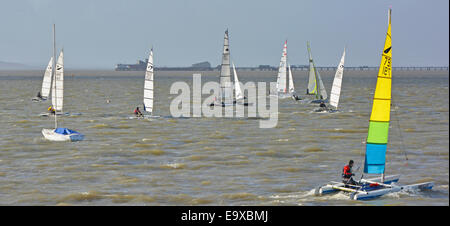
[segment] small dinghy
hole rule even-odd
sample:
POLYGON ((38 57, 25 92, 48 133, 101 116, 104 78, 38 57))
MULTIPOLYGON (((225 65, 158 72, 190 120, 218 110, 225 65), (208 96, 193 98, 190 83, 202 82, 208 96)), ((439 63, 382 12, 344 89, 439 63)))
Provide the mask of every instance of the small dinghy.
POLYGON ((238 78, 235 67, 233 62, 234 82, 234 92, 235 96, 233 99, 233 89, 231 81, 230 58, 229 40, 228 29, 225 31, 224 40, 223 51, 221 67, 219 78, 220 87, 218 96, 216 96, 214 102, 208 106, 219 106, 224 107, 229 106, 233 106, 237 104, 246 106, 253 105, 246 102, 246 98, 243 94, 238 78))
POLYGON ((71 130, 67 128, 57 128, 55 129, 43 129, 42 132, 43 136, 44 134, 45 139, 52 141, 80 141, 84 139, 84 135, 76 131, 71 130))
POLYGON ((160 118, 160 116, 154 115, 153 116, 154 98, 154 75, 153 52, 153 48, 151 48, 147 64, 147 66, 144 79, 143 100, 143 104, 144 112, 146 112, 149 114, 144 114, 136 115, 128 117, 128 119, 141 119, 160 118))
POLYGON ((326 90, 324 86, 319 72, 316 68, 313 60, 309 42, 307 42, 307 47, 309 55, 309 78, 308 85, 306 93, 308 95, 314 95, 315 99, 310 102, 311 103, 315 103, 328 102, 328 98, 326 90))
MULTIPOLYGON (((55 129, 43 129, 42 133, 45 139, 52 141, 80 141, 84 139, 84 135, 78 132, 71 130, 67 128, 62 128, 58 127, 58 123, 57 116, 65 113, 62 113, 63 106, 64 76, 64 56, 62 49, 56 62, 54 62, 53 68, 57 69, 52 71, 52 105, 54 106, 55 112, 54 116, 55 122, 55 129)), ((55 29, 55 25, 53 25, 53 58, 56 59, 55 29)))
POLYGON ((375 90, 372 110, 369 123, 368 135, 366 142, 366 149, 364 167, 364 171, 359 181, 353 185, 336 182, 331 182, 325 185, 315 188, 315 195, 321 195, 343 190, 344 194, 348 194, 350 199, 355 200, 363 200, 376 198, 386 194, 410 189, 419 190, 429 190, 434 186, 434 182, 427 182, 403 186, 395 184, 399 179, 399 175, 385 176, 386 164, 386 156, 390 119, 391 97, 392 66, 391 35, 391 8, 388 13, 389 23, 385 43, 383 51, 375 90), (364 174, 377 174, 382 176, 372 179, 363 179, 364 174))
POLYGON ((280 61, 278 72, 277 76, 276 91, 270 94, 270 96, 275 96, 279 98, 280 99, 292 98, 294 100, 301 100, 301 98, 296 95, 294 85, 292 73, 290 65, 287 60, 287 40, 286 40, 283 47, 282 55, 280 61), (287 88, 287 72, 289 72, 289 91, 287 88))

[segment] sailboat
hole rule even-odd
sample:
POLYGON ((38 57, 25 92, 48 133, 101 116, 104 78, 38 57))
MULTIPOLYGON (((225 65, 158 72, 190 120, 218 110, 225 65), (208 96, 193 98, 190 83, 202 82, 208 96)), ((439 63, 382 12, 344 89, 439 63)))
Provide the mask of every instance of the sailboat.
POLYGON ((236 104, 242 104, 248 107, 248 103, 244 103, 242 100, 247 99, 243 95, 243 93, 238 80, 236 70, 233 63, 235 90, 235 98, 233 98, 233 89, 231 81, 230 60, 229 40, 228 29, 225 32, 222 59, 221 69, 219 79, 220 84, 219 95, 215 97, 215 101, 209 105, 212 106, 221 106, 223 107, 228 106, 232 106, 236 104))
POLYGON ((341 90, 344 66, 345 56, 345 48, 339 64, 337 68, 333 82, 332 88, 330 94, 330 105, 334 107, 336 109, 320 108, 314 111, 319 112, 328 112, 332 113, 337 111, 341 90))
POLYGON ((370 118, 366 147, 364 171, 357 185, 353 185, 336 182, 332 182, 326 185, 316 188, 315 194, 325 194, 339 191, 343 191, 349 194, 350 199, 359 200, 372 199, 386 194, 403 190, 412 189, 426 190, 430 189, 434 186, 434 182, 428 182, 402 186, 394 184, 399 181, 399 175, 386 176, 385 173, 386 154, 390 119, 391 93, 392 68, 391 33, 391 9, 388 10, 388 19, 389 23, 384 47, 381 60, 373 102, 372 112, 370 118), (370 179, 363 179, 364 174, 377 174, 382 176, 370 179))
POLYGON ((153 114, 154 98, 154 73, 153 52, 153 48, 152 48, 149 55, 145 76, 144 86, 143 103, 144 111, 148 113, 143 115, 144 118, 156 118, 160 116, 154 116, 153 114))
POLYGON ((293 78, 291 69, 289 64, 289 88, 288 90, 287 83, 287 70, 288 66, 287 59, 287 40, 286 40, 283 47, 282 55, 280 61, 277 77, 276 91, 271 94, 271 96, 276 96, 281 99, 293 97, 295 90, 293 82, 293 78))
POLYGON ((43 78, 42 86, 41 90, 36 97, 32 98, 32 101, 37 102, 44 101, 48 98, 50 93, 52 80, 53 62, 53 57, 51 57, 47 67, 46 68, 43 78))
POLYGON ((328 98, 326 90, 324 86, 319 72, 316 68, 313 60, 309 42, 307 42, 307 46, 309 57, 309 78, 307 90, 306 94, 309 95, 313 95, 315 96, 315 100, 311 101, 311 103, 315 103, 328 102, 327 98, 328 98))
MULTIPOLYGON (((53 79, 52 86, 52 104, 56 112, 55 117, 55 129, 43 129, 42 133, 45 139, 52 141, 79 141, 84 139, 84 135, 80 133, 70 129, 66 128, 58 127, 57 118, 58 113, 62 113, 63 101, 63 92, 64 70, 64 66, 63 51, 62 49, 56 63, 54 61, 53 68, 57 69, 52 71, 52 75, 53 79)), ((55 25, 53 25, 53 58, 56 59, 55 34, 55 25)))

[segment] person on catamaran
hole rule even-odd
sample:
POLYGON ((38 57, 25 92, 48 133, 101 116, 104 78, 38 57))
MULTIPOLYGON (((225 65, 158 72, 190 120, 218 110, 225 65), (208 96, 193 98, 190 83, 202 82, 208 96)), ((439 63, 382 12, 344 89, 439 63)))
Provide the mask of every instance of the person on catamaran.
POLYGON ((354 181, 352 177, 356 174, 352 173, 352 169, 354 162, 353 160, 350 160, 348 165, 346 165, 343 169, 342 176, 344 185, 356 185, 359 184, 355 181, 354 181))
POLYGON ((134 114, 138 117, 143 117, 143 115, 139 109, 139 107, 138 107, 134 110, 134 114))
POLYGON ((48 109, 49 113, 54 114, 57 112, 55 110, 51 105, 48 109))
POLYGON ((298 96, 294 94, 293 93, 292 98, 297 101, 298 100, 300 100, 300 96, 299 98, 298 96))
POLYGON ((321 111, 325 111, 328 110, 328 109, 325 103, 323 102, 325 101, 321 101, 320 105, 319 106, 321 111))
POLYGON ((43 99, 42 94, 41 96, 40 90, 37 94, 37 98, 42 99, 43 99))

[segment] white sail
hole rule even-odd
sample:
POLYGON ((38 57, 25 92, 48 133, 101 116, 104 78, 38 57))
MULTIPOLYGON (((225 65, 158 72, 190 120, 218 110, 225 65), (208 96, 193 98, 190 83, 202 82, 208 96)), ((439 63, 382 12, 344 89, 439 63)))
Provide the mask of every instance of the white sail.
POLYGON ((311 52, 309 42, 307 42, 307 46, 309 57, 309 78, 307 90, 307 94, 315 94, 317 93, 316 76, 316 71, 315 66, 313 61, 311 52))
POLYGON ((278 72, 276 88, 277 88, 277 92, 287 93, 286 92, 286 76, 287 50, 287 41, 285 41, 281 58, 278 72))
POLYGON ((143 99, 144 105, 144 110, 148 112, 152 113, 153 109, 153 105, 154 87, 153 80, 154 82, 154 76, 153 55, 153 49, 151 49, 147 65, 146 73, 145 74, 144 91, 144 95, 143 99))
POLYGON ((324 86, 320 75, 318 71, 316 71, 317 78, 319 85, 319 94, 321 95, 315 95, 319 97, 317 98, 320 99, 326 100, 328 98, 326 90, 324 86))
POLYGON ((228 30, 225 31, 223 50, 221 69, 219 80, 220 80, 219 98, 218 102, 225 104, 231 104, 232 102, 232 89, 231 82, 230 61, 230 56, 229 43, 228 30))
POLYGON ((345 53, 345 48, 339 64, 337 68, 333 83, 330 95, 330 105, 335 107, 337 109, 339 101, 341 89, 342 80, 344 67, 345 53))
POLYGON ((238 79, 237 72, 236 74, 236 69, 234 63, 232 64, 233 66, 234 77, 235 91, 235 99, 238 100, 242 99, 244 98, 243 93, 241 88, 240 83, 238 79))
POLYGON ((289 93, 294 93, 295 91, 294 85, 292 72, 291 69, 290 64, 288 65, 289 73, 289 93))
POLYGON ((52 81, 52 73, 53 57, 51 57, 45 72, 44 74, 42 86, 41 92, 41 96, 46 99, 48 98, 50 93, 52 81))
POLYGON ((63 55, 63 50, 61 50, 61 51, 56 64, 55 77, 53 80, 52 85, 52 102, 53 108, 57 111, 58 111, 62 112, 63 106, 63 94, 64 86, 63 88, 64 82, 64 71, 63 60, 64 62, 63 55))

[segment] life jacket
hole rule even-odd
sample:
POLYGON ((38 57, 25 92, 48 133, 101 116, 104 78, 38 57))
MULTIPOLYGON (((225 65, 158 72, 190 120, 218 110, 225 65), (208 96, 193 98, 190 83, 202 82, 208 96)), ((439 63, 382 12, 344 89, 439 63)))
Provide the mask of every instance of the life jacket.
POLYGON ((347 165, 343 168, 342 177, 345 178, 351 178, 352 176, 352 174, 351 169, 349 165, 347 165))

